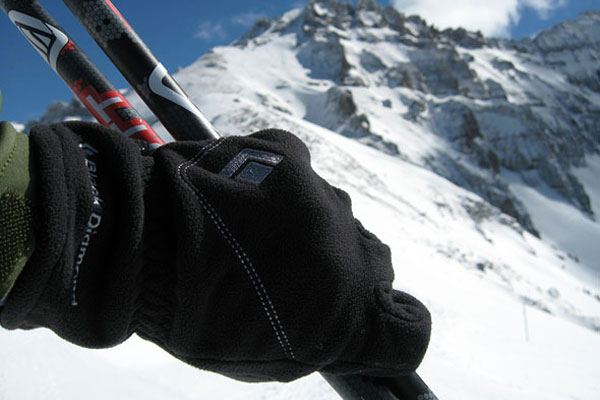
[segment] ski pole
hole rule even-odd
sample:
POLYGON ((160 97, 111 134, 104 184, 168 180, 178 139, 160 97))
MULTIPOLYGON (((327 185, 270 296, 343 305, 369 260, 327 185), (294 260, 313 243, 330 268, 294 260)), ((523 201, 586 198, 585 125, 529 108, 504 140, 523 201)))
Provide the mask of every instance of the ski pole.
POLYGON ((354 376, 335 375, 322 373, 323 376, 334 390, 345 400, 437 400, 437 398, 420 377, 415 373, 406 376, 390 378, 378 378, 354 375, 354 376))
POLYGON ((152 147, 160 146, 164 142, 123 96, 104 76, 50 15, 37 1, 22 1, 0 0, 0 6, 14 24, 44 59, 67 85, 90 112, 102 125, 115 128, 128 136, 138 139, 142 139, 150 143, 152 147))
POLYGON ((176 140, 216 139, 220 136, 217 131, 194 104, 130 26, 110 0, 81 1, 77 0, 64 0, 65 3, 111 60, 142 99, 176 140))
MULTIPOLYGON (((221 136, 188 97, 149 49, 110 0, 90 0, 83 2, 75 0, 63 0, 97 43, 117 67, 175 139, 205 139, 216 138, 221 136), (156 76, 160 77, 161 81, 157 80, 156 76)), ((322 375, 345 400, 377 399, 386 400, 399 400, 436 399, 433 394, 416 373, 406 377, 375 380, 360 376, 347 376, 322 375)))

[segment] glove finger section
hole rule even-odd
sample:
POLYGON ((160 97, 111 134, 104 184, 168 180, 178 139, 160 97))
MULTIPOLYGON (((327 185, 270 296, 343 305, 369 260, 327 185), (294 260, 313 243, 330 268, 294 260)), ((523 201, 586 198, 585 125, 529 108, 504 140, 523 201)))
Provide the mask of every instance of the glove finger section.
POLYGON ((334 186, 331 187, 341 202, 345 207, 350 208, 352 207, 352 204, 350 196, 343 190, 334 186))
POLYGON ((361 266, 364 284, 356 288, 353 297, 357 298, 356 302, 362 305, 360 312, 360 321, 347 335, 351 340, 343 346, 344 350, 338 357, 337 361, 327 366, 324 371, 340 374, 355 373, 373 376, 391 376, 408 374, 418 367, 426 351, 430 335, 430 316, 425 306, 412 296, 392 289, 393 273, 390 250, 375 237, 367 240, 359 236, 363 262, 361 266))
POLYGON ((431 325, 430 315, 425 306, 412 296, 406 293, 394 290, 390 282, 379 282, 374 289, 374 306, 368 319, 370 322, 369 337, 359 360, 367 360, 371 358, 373 362, 366 362, 372 369, 365 374, 374 376, 399 375, 407 374, 417 369, 426 351, 429 342, 431 325))

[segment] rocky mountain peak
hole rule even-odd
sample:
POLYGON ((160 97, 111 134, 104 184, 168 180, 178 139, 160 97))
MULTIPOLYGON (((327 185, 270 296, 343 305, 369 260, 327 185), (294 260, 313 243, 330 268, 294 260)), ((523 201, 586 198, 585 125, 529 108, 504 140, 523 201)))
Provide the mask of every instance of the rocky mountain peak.
MULTIPOLYGON (((585 164, 585 155, 600 151, 599 102, 588 91, 600 91, 599 47, 600 33, 600 11, 589 11, 573 21, 563 23, 530 39, 519 41, 487 39, 481 33, 459 28, 440 31, 418 16, 406 16, 392 7, 382 7, 372 0, 359 0, 357 5, 337 0, 311 0, 304 8, 286 17, 270 21, 259 21, 247 38, 263 44, 282 35, 296 35, 295 57, 306 70, 310 79, 328 88, 321 97, 314 97, 307 106, 306 119, 368 144, 389 154, 400 154, 404 143, 393 136, 399 134, 377 131, 368 105, 356 99, 362 91, 395 91, 404 121, 428 130, 447 142, 452 151, 424 157, 421 162, 450 180, 479 194, 491 203, 516 218, 531 232, 537 232, 524 206, 511 192, 501 176, 502 169, 520 174, 527 183, 535 187, 547 185, 589 216, 594 215, 589 198, 580 182, 570 173, 570 169, 585 164), (326 116, 318 110, 329 110, 326 116)), ((387 108, 394 108, 392 99, 384 99, 380 104, 387 108)))
POLYGON ((377 11, 381 8, 380 7, 375 0, 358 0, 357 7, 358 10, 377 11))
POLYGON ((70 102, 67 103, 63 101, 55 101, 48 106, 45 112, 39 120, 32 120, 27 122, 24 127, 24 131, 27 132, 36 125, 40 124, 45 125, 68 120, 73 120, 94 121, 93 117, 77 98, 72 98, 70 102))
POLYGON ((326 29, 333 27, 343 30, 355 28, 380 28, 387 27, 396 32, 403 35, 411 35, 419 37, 431 37, 435 29, 427 25, 425 21, 418 16, 407 17, 391 6, 382 7, 374 0, 359 0, 355 8, 351 3, 337 0, 311 0, 304 9, 302 17, 302 24, 304 32, 308 34, 314 34, 317 29, 322 28, 326 29))
POLYGON ((566 48, 575 49, 577 48, 600 49, 600 10, 588 10, 572 21, 568 21, 561 23, 550 29, 539 33, 532 41, 543 51, 548 52, 566 48))
POLYGON ((559 71, 566 76, 569 81, 580 86, 585 86, 592 90, 600 93, 600 10, 588 10, 572 21, 563 22, 550 29, 541 32, 532 39, 526 38, 518 42, 513 42, 508 45, 513 46, 519 51, 526 53, 537 53, 543 59, 544 63, 559 71))

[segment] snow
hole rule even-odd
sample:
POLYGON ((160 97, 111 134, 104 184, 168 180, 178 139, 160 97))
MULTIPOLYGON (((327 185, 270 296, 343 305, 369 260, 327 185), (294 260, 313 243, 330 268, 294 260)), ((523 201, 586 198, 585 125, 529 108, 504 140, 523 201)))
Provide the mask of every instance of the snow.
POLYGON ((302 398, 335 399, 335 393, 316 375, 288 385, 277 383, 254 385, 237 382, 212 373, 201 372, 180 362, 153 345, 134 336, 125 344, 110 350, 89 350, 78 348, 63 341, 47 330, 14 333, 0 330, 0 354, 5 367, 0 373, 0 400, 72 399, 104 400, 108 398, 117 400, 136 399, 162 400, 167 399, 192 400, 202 398, 217 398, 227 400, 258 399, 298 399, 302 398))
POLYGON ((600 187, 598 184, 598 180, 600 176, 600 155, 589 156, 586 161, 586 166, 574 170, 574 174, 584 185, 587 189, 587 193, 590 198, 592 206, 592 209, 597 218, 600 218, 600 187))
POLYGON ((516 104, 528 104, 533 102, 528 94, 533 83, 535 94, 541 91, 548 92, 548 86, 568 91, 569 87, 564 75, 548 66, 527 60, 527 58, 515 51, 490 48, 469 50, 461 48, 461 53, 474 56, 470 66, 482 80, 490 79, 499 83, 507 93, 509 102, 516 104), (503 71, 494 67, 493 62, 500 62, 511 63, 514 67, 503 71))
POLYGON ((419 26, 412 22, 407 22, 409 23, 405 23, 405 27, 414 37, 419 36, 420 28, 419 26))
POLYGON ((324 16, 330 15, 330 11, 321 4, 320 3, 316 3, 314 4, 313 5, 313 9, 316 15, 321 16, 321 17, 324 16))
MULTIPOLYGON (((544 235, 546 240, 576 256, 579 261, 573 268, 573 272, 584 280, 588 285, 600 292, 600 265, 596 249, 597 244, 600 243, 600 225, 565 202, 561 199, 547 187, 543 187, 537 190, 522 183, 517 178, 513 178, 511 189, 528 204, 535 224, 540 228, 544 235)), ((590 171, 581 172, 585 175, 590 171)))
MULTIPOLYGON (((243 47, 219 47, 179 72, 175 78, 223 134, 245 134, 267 127, 279 127, 295 133, 310 147, 314 168, 331 183, 351 193, 354 212, 364 225, 391 246, 396 277, 395 288, 410 292, 427 304, 433 316, 433 334, 429 351, 418 372, 441 399, 519 399, 588 400, 600 398, 600 301, 599 224, 542 185, 532 189, 516 174, 501 172, 512 190, 525 204, 542 235, 540 239, 523 230, 516 221, 479 197, 429 170, 425 161, 442 151, 456 156, 443 138, 431 132, 426 124, 418 124, 404 118, 413 101, 437 103, 440 99, 401 87, 391 88, 378 81, 377 73, 370 74, 360 68, 360 56, 365 49, 377 55, 388 66, 411 61, 403 44, 385 42, 363 43, 358 32, 347 31, 343 39, 347 58, 359 76, 367 78, 373 85, 348 87, 360 113, 367 115, 372 131, 398 146, 399 154, 391 155, 322 127, 339 116, 329 114, 321 103, 334 82, 309 76, 311 71, 297 60, 298 44, 294 34, 268 33, 243 47), (390 107, 380 105, 389 99, 390 107)), ((0 400, 51 398, 72 399, 189 399, 208 398, 231 399, 335 399, 339 398, 317 374, 289 384, 244 384, 187 366, 136 336, 116 349, 88 350, 69 345, 45 329, 28 332, 0 331, 0 357, 5 367, 0 372, 0 400)), ((470 66, 483 81, 488 78, 501 83, 511 103, 530 104, 529 90, 545 90, 548 81, 557 87, 565 85, 564 76, 546 66, 527 61, 512 50, 486 49, 459 49, 473 57, 470 66), (494 60, 510 61, 515 69, 502 71, 494 67, 494 60)), ((571 171, 585 187, 597 219, 600 214, 600 156, 589 156, 585 166, 571 171)), ((518 123, 507 117, 490 116, 487 122, 508 133, 520 131, 518 123)), ((329 15, 332 11, 315 2, 314 9, 318 15, 329 15)), ((409 21, 405 26, 417 37, 421 27, 409 21)), ((385 29, 373 28, 373 36, 382 39, 385 29)), ((137 108, 141 101, 131 94, 129 99, 137 108)), ((289 21, 301 15, 296 11, 286 17, 289 21)), ((463 101, 459 96, 442 99, 463 101)), ((424 110, 420 118, 426 118, 430 110, 424 110)))
POLYGON ((381 20, 381 16, 378 12, 374 11, 370 11, 362 10, 359 14, 359 18, 364 25, 369 27, 376 26, 381 20))
POLYGON ((9 121, 14 128, 17 132, 23 132, 25 127, 25 124, 17 122, 11 121, 9 121))

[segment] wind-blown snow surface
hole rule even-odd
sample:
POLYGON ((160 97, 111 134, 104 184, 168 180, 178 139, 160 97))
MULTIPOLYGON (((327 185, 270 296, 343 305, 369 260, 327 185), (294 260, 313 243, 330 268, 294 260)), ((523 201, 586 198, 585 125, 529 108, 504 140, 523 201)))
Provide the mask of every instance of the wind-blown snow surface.
MULTIPOLYGON (((390 65, 408 62, 416 53, 406 44, 384 39, 394 34, 388 26, 371 26, 379 20, 378 9, 364 5, 358 16, 365 23, 354 30, 333 25, 312 33, 324 40, 318 43, 298 41, 298 32, 306 31, 303 10, 292 11, 274 23, 261 23, 237 46, 217 48, 177 74, 176 78, 218 128, 226 134, 246 134, 265 127, 280 127, 298 134, 310 147, 314 168, 329 181, 351 193, 355 215, 392 248, 396 276, 395 287, 413 293, 431 309, 434 324, 430 348, 419 373, 441 399, 596 399, 600 397, 600 374, 597 363, 600 358, 600 300, 598 278, 598 224, 591 216, 600 214, 600 158, 591 154, 570 172, 585 189, 592 215, 575 198, 560 194, 540 177, 534 186, 531 176, 500 165, 493 184, 511 191, 511 195, 523 203, 540 238, 523 228, 526 218, 518 220, 506 214, 484 197, 486 191, 468 190, 449 180, 451 172, 471 164, 442 164, 439 158, 466 160, 468 156, 431 128, 452 127, 454 120, 437 111, 435 106, 455 108, 463 104, 482 106, 474 113, 482 131, 491 120, 504 120, 506 133, 521 122, 502 100, 497 115, 484 106, 497 101, 432 93, 435 84, 440 92, 445 84, 429 81, 426 90, 376 83, 384 68, 379 63, 390 65), (325 63, 342 50, 327 38, 332 32, 342 36, 342 47, 349 66, 345 72, 325 63), (355 83, 338 82, 338 72, 355 83)), ((0 354, 4 367, 0 372, 0 399, 78 398, 152 399, 156 398, 283 399, 337 399, 336 395, 316 374, 291 384, 243 384, 186 366, 155 347, 136 338, 112 350, 91 351, 68 345, 46 330, 30 332, 0 332, 0 354)), ((510 105, 532 102, 530 89, 552 91, 540 82, 545 78, 559 85, 570 85, 560 73, 510 49, 460 47, 460 51, 471 56, 469 64, 480 80, 498 80, 510 105)), ((340 11, 324 0, 311 11, 327 17, 340 11)), ((409 38, 425 29, 416 18, 405 23, 409 38)), ((500 93, 498 87, 488 82, 486 91, 500 93)))

